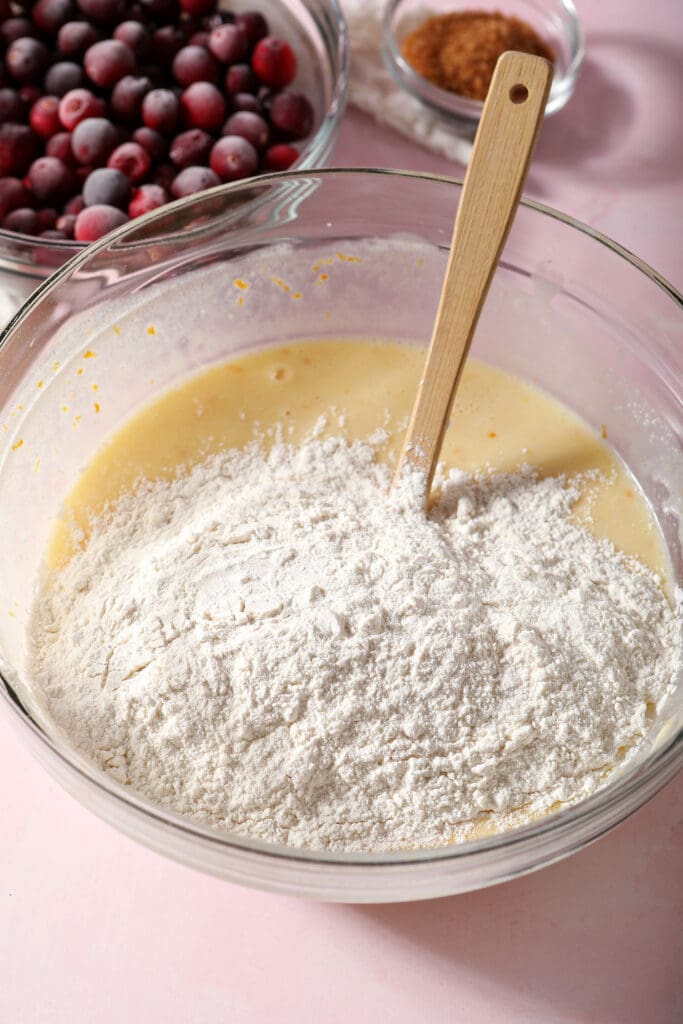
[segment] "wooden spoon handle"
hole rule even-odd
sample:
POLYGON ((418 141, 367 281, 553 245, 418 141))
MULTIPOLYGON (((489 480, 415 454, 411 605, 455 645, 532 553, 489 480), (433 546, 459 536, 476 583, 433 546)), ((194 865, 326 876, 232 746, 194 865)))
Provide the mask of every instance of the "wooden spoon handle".
POLYGON ((394 483, 408 461, 427 475, 426 502, 454 398, 480 312, 517 208, 541 122, 553 74, 552 66, 546 59, 508 51, 498 60, 476 136, 455 221, 449 260, 423 376, 418 391, 394 483))

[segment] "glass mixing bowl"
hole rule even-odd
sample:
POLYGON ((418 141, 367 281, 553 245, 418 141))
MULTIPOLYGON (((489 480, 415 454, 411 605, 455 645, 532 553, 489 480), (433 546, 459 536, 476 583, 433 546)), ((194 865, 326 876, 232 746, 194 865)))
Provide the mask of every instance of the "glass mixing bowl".
MULTIPOLYGON (((673 776, 683 757, 681 683, 658 715, 636 758, 595 795, 574 806, 510 832, 451 847, 383 855, 324 854, 288 849, 212 830, 160 809, 87 764, 50 726, 34 703, 26 667, 26 619, 47 537, 60 502, 80 470, 107 437, 135 408, 191 372, 249 349, 306 337, 375 336, 423 342, 430 336, 461 186, 451 179, 380 171, 331 170, 270 175, 182 200, 127 225, 84 251, 42 284, 4 331, 0 344, 0 500, 3 528, 0 534, 0 704, 48 770, 79 800, 123 831, 164 854, 230 880, 269 889, 340 901, 407 900, 460 892, 501 881, 561 858, 595 839, 641 805, 673 776), (96 410, 87 374, 77 375, 86 352, 94 354, 100 386, 96 410), (319 283, 321 260, 328 280, 319 283)), ((474 340, 475 355, 527 379, 568 405, 596 428, 606 422, 612 444, 633 470, 663 530, 675 578, 682 583, 681 526, 683 483, 681 401, 681 296, 645 264, 602 236, 549 208, 525 201, 511 232, 474 340)))
MULTIPOLYGON (((345 105, 348 85, 349 51, 345 20, 338 0, 282 0, 268 6, 267 14, 272 31, 292 42, 299 56, 297 76, 292 87, 304 92, 312 100, 315 116, 315 129, 302 147, 300 157, 294 166, 299 169, 323 166, 335 140, 345 105)), ((75 254, 85 248, 85 243, 42 239, 0 229, 0 325, 5 323, 41 280, 75 254)), ((218 5, 235 12, 254 8, 253 0, 226 0, 218 5)))

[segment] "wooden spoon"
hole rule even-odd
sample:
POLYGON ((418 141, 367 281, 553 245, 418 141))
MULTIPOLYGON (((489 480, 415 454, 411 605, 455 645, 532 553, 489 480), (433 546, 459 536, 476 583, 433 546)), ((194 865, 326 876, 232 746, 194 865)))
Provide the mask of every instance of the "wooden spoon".
POLYGON ((407 463, 426 473, 426 504, 451 409, 478 319, 518 205, 543 115, 554 69, 546 59, 509 51, 498 60, 478 128, 455 221, 448 264, 426 362, 393 485, 407 463))

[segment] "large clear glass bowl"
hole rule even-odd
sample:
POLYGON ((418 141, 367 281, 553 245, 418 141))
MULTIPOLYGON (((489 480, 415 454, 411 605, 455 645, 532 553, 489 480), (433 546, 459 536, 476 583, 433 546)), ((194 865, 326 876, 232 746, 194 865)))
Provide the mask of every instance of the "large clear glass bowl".
MULTIPOLYGON (((205 828, 152 805, 84 762, 39 714, 26 668, 26 621, 41 557, 58 505, 80 470, 104 440, 134 409, 189 373, 248 349, 305 337, 378 336, 423 343, 431 332, 461 184, 449 179, 380 171, 331 170, 268 176, 181 201, 126 226, 77 256, 45 282, 8 325, 0 341, 0 474, 0 639, 1 705, 40 760, 71 794, 117 827, 164 854, 230 880, 280 891, 343 901, 406 900, 459 892, 496 883, 553 861, 591 842, 640 806, 673 776, 681 762, 681 681, 655 721, 636 758, 602 790, 577 805, 513 831, 448 848, 383 855, 323 854, 292 850, 205 828), (77 376, 86 352, 95 352, 101 407, 96 413, 87 375, 77 376), (237 278, 252 285, 242 306, 237 278), (329 278, 318 285, 321 259, 329 278)), ((602 236, 548 208, 527 201, 520 207, 474 340, 474 354, 539 385, 596 427, 608 423, 610 440, 634 472, 662 527, 676 580, 682 583, 681 522, 683 487, 681 400, 681 297, 648 266, 602 236)), ((382 380, 375 381, 378 410, 382 409, 382 380)))
MULTIPOLYGON (((315 113, 314 131, 302 146, 299 158, 294 167, 301 169, 323 166, 335 140, 346 103, 349 67, 349 48, 345 21, 339 0, 280 0, 277 4, 269 5, 267 11, 271 31, 292 42, 299 57, 297 76, 292 87, 304 92, 311 100, 315 113)), ((0 229, 0 326, 5 323, 43 278, 84 248, 86 243, 41 239, 0 229)), ((219 6, 235 12, 254 8, 254 0, 219 0, 219 6)))

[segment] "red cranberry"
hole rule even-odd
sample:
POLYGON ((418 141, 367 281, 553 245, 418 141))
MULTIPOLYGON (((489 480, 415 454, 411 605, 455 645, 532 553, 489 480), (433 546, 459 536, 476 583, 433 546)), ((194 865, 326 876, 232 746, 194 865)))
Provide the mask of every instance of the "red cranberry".
POLYGON ((76 216, 84 209, 85 205, 82 195, 78 194, 68 200, 64 207, 64 214, 72 214, 76 216))
POLYGON ((126 209, 130 198, 130 182, 126 175, 119 170, 107 167, 94 170, 85 181, 82 193, 86 207, 91 206, 108 205, 126 209))
POLYGON ((49 62, 50 56, 48 49, 44 44, 35 39, 25 37, 16 40, 10 45, 5 56, 5 65, 11 76, 18 81, 29 83, 40 80, 49 62))
POLYGON ((139 0, 141 8, 150 18, 158 23, 178 22, 179 6, 177 0, 139 0))
POLYGON ((116 22, 120 20, 124 12, 126 4, 126 0, 76 0, 78 7, 88 19, 97 23, 108 24, 116 22))
POLYGON ((188 45, 197 46, 201 46, 208 50, 209 36, 210 36, 209 32, 201 30, 194 33, 188 38, 188 45))
POLYGON ((37 85, 22 85, 19 90, 20 99, 30 108, 43 94, 42 90, 37 85))
POLYGON ((23 207, 16 209, 5 216, 2 221, 2 229, 29 235, 34 235, 38 233, 38 218, 36 213, 32 208, 23 207))
POLYGON ((181 95, 180 103, 184 119, 188 126, 201 128, 209 132, 214 132, 219 130, 225 118, 226 106, 224 97, 215 86, 207 82, 196 82, 189 86, 181 95))
POLYGON ((61 130, 59 115, 59 97, 47 95, 35 101, 29 115, 29 123, 34 132, 46 140, 61 130))
POLYGON ((127 142, 117 147, 110 156, 107 162, 107 167, 122 172, 132 183, 138 183, 147 175, 151 166, 150 154, 137 142, 127 142))
POLYGON ((153 180, 153 183, 163 188, 167 191, 170 191, 172 183, 178 172, 177 168, 169 164, 158 164, 153 180))
POLYGON ((8 88, 2 88, 0 91, 0 122, 13 121, 17 122, 22 120, 25 116, 26 110, 26 104, 22 99, 18 91, 8 88))
POLYGON ((138 59, 144 58, 150 50, 151 40, 151 35, 148 29, 139 22, 130 20, 123 22, 116 27, 113 34, 113 38, 127 45, 138 59))
POLYGON ((0 37, 8 46, 13 42, 21 38, 34 37, 37 35, 36 29, 31 21, 23 17, 15 17, 5 20, 0 27, 0 37))
POLYGON ((225 182, 248 177, 254 174, 258 167, 258 156, 255 148, 246 139, 236 135, 229 135, 218 140, 212 148, 210 156, 210 168, 225 182))
POLYGON ((55 157, 45 156, 34 161, 28 169, 27 178, 28 185, 33 194, 39 202, 62 201, 73 195, 77 188, 76 179, 72 170, 65 164, 55 157))
POLYGON ((73 167, 75 162, 73 156, 71 148, 71 133, 64 131, 58 131, 49 138, 45 144, 45 149, 46 155, 56 157, 68 165, 73 167))
POLYGON ((95 241, 115 228, 120 226, 128 220, 127 215, 121 210, 116 207, 107 205, 95 205, 84 209, 78 216, 75 224, 74 235, 76 241, 88 242, 95 241))
POLYGON ((301 139, 308 135, 313 123, 313 109, 308 99, 303 94, 285 91, 274 96, 270 104, 270 120, 273 127, 286 139, 301 139))
POLYGON ((63 233, 64 237, 70 239, 74 237, 74 232, 77 215, 75 214, 67 214, 65 213, 56 220, 56 228, 63 233))
POLYGON ((209 41, 209 48, 212 54, 220 61, 225 64, 233 64, 241 61, 246 57, 248 50, 248 38, 245 30, 234 24, 225 24, 211 30, 209 41))
POLYGON ((155 89, 146 94, 143 100, 141 109, 143 122, 147 127, 152 128, 164 134, 170 134, 175 130, 180 110, 180 105, 175 93, 168 89, 155 89))
POLYGON ((299 155, 298 151, 292 146, 288 144, 282 143, 270 147, 266 150, 263 160, 263 165, 265 169, 273 171, 282 171, 286 170, 298 159, 299 155))
POLYGON ((169 153, 171 161, 178 167, 182 168, 207 162, 213 143, 212 137, 203 130, 196 128, 181 133, 172 141, 169 153))
POLYGON ((244 30, 247 36, 249 44, 252 47, 261 39, 268 35, 269 29, 268 24, 265 18, 260 12, 254 11, 246 11, 235 15, 235 24, 244 30))
POLYGON ((219 69, 216 59, 205 49, 198 46, 187 46, 180 49, 174 59, 172 67, 173 76, 180 85, 186 87, 198 81, 217 82, 219 69))
POLYGON ((9 177, 0 178, 0 220, 13 210, 22 207, 29 206, 32 200, 31 196, 23 183, 19 178, 9 177))
POLYGON ((162 206, 169 202, 170 197, 167 191, 159 185, 151 184, 145 184, 135 190, 128 208, 128 213, 131 218, 137 217, 149 212, 162 206))
POLYGON ((11 123, 0 124, 0 177, 9 176, 20 176, 24 174, 40 150, 40 140, 30 128, 26 125, 11 123))
POLYGON ((60 29, 57 38, 57 50, 65 56, 74 57, 82 57, 85 52, 100 39, 100 34, 90 23, 79 21, 66 22, 60 29))
POLYGON ((149 154, 152 159, 157 162, 162 160, 166 157, 168 149, 165 139, 159 132, 145 126, 142 126, 134 131, 131 137, 132 141, 139 143, 149 154))
POLYGON ((127 75, 117 82, 111 94, 110 103, 112 113, 119 119, 130 124, 139 122, 142 103, 145 96, 152 88, 152 83, 149 78, 140 76, 127 75))
POLYGON ((273 36, 266 36, 257 43, 252 54, 251 64, 252 68, 263 84, 276 88, 282 88, 291 83, 295 76, 297 67, 296 57, 290 44, 283 40, 273 36))
POLYGON ((256 113, 248 111, 238 111, 230 116, 224 124, 222 132, 222 136, 237 135, 249 141, 255 149, 260 150, 267 145, 270 133, 268 125, 262 116, 256 113))
POLYGON ((206 167, 191 166, 182 170, 174 179, 171 185, 171 192, 174 198, 180 198, 220 185, 220 179, 214 171, 206 167))
POLYGON ((164 68, 170 67, 176 55, 183 46, 185 41, 181 32, 175 27, 169 25, 154 31, 151 40, 151 57, 154 62, 164 68))
POLYGON ((55 227, 58 214, 56 209, 47 207, 37 210, 38 228, 38 233, 51 229, 55 227))
POLYGON ((94 95, 90 90, 80 88, 70 91, 62 97, 59 106, 59 117, 62 124, 68 131, 73 131, 78 124, 86 118, 99 117, 105 112, 105 102, 94 95))
POLYGON ((62 25, 69 21, 74 15, 75 11, 71 0, 38 0, 32 10, 32 17, 33 21, 40 31, 49 35, 55 35, 62 25))
POLYGON ((135 57, 131 49, 115 38, 96 43, 87 50, 84 56, 84 66, 87 76, 97 85, 103 88, 111 88, 123 77, 132 73, 135 67, 135 57))
POLYGON ((216 6, 216 0, 180 0, 180 5, 183 11, 195 18, 200 18, 212 14, 216 6))
POLYGON ((109 156, 120 141, 117 129, 105 118, 93 117, 82 120, 78 123, 72 134, 72 151, 79 164, 97 167, 107 162, 109 156))
POLYGON ((71 90, 82 86, 84 79, 82 68, 74 62, 68 61, 62 61, 54 64, 47 72, 44 79, 44 87, 47 93, 61 97, 71 90))
POLYGON ((249 65, 244 63, 233 65, 227 69, 224 80, 225 91, 230 95, 241 93, 251 93, 256 94, 259 87, 258 79, 249 65))

